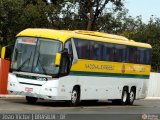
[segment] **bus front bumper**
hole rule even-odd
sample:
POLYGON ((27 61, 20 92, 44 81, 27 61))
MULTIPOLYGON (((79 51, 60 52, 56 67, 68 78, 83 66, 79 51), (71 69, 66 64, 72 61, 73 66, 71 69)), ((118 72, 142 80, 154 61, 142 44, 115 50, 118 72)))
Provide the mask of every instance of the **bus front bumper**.
POLYGON ((34 97, 42 99, 51 100, 66 100, 68 99, 64 96, 60 96, 58 93, 58 88, 53 86, 52 87, 45 84, 46 85, 38 86, 30 85, 18 83, 17 81, 15 84, 15 80, 13 83, 13 81, 9 81, 8 84, 8 93, 13 95, 17 95, 26 96, 34 97))

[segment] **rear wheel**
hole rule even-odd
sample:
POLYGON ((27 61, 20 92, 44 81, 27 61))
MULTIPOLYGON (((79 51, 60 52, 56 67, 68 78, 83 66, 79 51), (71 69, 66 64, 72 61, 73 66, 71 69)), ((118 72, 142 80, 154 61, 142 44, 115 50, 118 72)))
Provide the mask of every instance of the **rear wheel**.
POLYGON ((128 99, 128 92, 127 88, 124 88, 122 93, 121 102, 122 105, 127 105, 128 99))
POLYGON ((35 104, 37 102, 38 98, 26 96, 26 101, 31 104, 35 104))
POLYGON ((70 104, 73 106, 76 106, 80 104, 80 89, 79 91, 78 87, 74 87, 71 95, 71 100, 70 104))
POLYGON ((128 105, 132 105, 135 99, 136 95, 135 89, 131 88, 131 90, 129 94, 128 105))

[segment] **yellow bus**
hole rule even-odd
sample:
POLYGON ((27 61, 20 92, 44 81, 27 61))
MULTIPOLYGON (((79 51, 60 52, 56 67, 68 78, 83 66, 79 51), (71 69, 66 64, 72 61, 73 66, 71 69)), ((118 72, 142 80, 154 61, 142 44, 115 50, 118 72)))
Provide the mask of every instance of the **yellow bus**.
POLYGON ((21 95, 25 96, 28 103, 35 103, 39 98, 51 100, 55 100, 69 101, 73 105, 77 105, 84 100, 92 100, 96 101, 101 100, 109 100, 115 103, 119 103, 125 105, 132 105, 135 99, 142 99, 146 97, 151 66, 151 45, 130 40, 122 36, 115 35, 93 31, 77 30, 72 31, 47 29, 32 28, 26 29, 17 34, 11 61, 11 71, 8 78, 8 90, 10 94, 21 95))

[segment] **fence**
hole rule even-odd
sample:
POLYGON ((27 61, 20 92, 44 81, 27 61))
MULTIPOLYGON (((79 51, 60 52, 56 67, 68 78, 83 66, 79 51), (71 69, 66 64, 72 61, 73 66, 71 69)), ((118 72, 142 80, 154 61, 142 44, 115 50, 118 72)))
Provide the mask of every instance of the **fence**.
POLYGON ((149 85, 147 97, 160 97, 160 73, 153 73, 153 72, 150 74, 149 85))

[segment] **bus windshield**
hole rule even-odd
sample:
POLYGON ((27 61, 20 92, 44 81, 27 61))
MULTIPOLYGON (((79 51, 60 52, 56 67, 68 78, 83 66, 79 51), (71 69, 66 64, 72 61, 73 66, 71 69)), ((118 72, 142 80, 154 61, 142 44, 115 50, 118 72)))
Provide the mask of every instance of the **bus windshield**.
POLYGON ((53 76, 57 74, 58 74, 59 68, 60 67, 56 67, 54 64, 56 53, 61 51, 62 49, 62 43, 56 40, 52 40, 43 38, 25 37, 18 37, 16 41, 11 63, 11 70, 16 71, 33 73, 49 75, 53 76))

